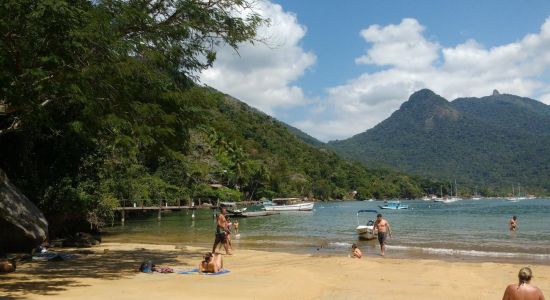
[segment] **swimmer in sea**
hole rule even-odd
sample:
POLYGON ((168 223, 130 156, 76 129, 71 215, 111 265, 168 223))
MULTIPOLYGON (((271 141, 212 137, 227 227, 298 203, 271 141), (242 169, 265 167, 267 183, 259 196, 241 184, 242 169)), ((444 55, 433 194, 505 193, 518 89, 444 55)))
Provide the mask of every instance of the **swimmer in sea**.
POLYGON ((514 215, 509 221, 509 230, 512 231, 516 231, 518 223, 517 221, 517 217, 514 215))

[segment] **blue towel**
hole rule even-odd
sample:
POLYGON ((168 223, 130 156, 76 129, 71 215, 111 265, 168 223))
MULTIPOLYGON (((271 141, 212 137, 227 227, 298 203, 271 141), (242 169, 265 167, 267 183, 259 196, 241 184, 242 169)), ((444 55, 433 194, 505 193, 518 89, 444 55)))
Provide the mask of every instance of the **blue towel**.
POLYGON ((216 273, 200 273, 198 269, 193 269, 191 270, 184 271, 180 271, 176 272, 179 274, 188 275, 194 274, 207 275, 220 275, 230 273, 230 270, 224 269, 216 273))

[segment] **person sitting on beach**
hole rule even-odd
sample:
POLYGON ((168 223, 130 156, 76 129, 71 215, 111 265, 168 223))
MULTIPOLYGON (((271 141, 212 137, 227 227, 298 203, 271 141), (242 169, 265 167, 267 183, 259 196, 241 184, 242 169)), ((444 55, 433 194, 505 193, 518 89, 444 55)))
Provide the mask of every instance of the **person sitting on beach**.
POLYGON ((362 253, 355 243, 353 245, 352 243, 351 249, 352 253, 351 254, 351 258, 362 258, 362 253))
POLYGON ((200 273, 217 273, 223 269, 223 264, 222 255, 220 254, 214 254, 210 252, 209 252, 204 255, 203 260, 199 265, 198 269, 200 273))
POLYGON ((378 214, 377 219, 374 224, 373 229, 374 231, 378 231, 377 236, 378 234, 378 240, 380 244, 381 256, 385 256, 385 247, 387 236, 392 237, 392 235, 390 226, 389 222, 382 217, 382 214, 378 214))
POLYGON ((512 284, 508 285, 503 296, 502 300, 545 300, 544 296, 540 289, 535 286, 529 284, 532 277, 532 273, 531 268, 525 267, 519 270, 518 276, 519 282, 518 284, 512 284))
POLYGON ((517 225, 517 217, 514 215, 509 221, 509 230, 512 231, 516 231, 518 223, 517 225))
POLYGON ((222 243, 225 249, 226 253, 226 254, 230 255, 231 254, 228 247, 227 238, 227 222, 225 216, 227 212, 227 211, 226 207, 222 205, 223 206, 220 206, 221 213, 217 216, 216 226, 215 241, 212 249, 212 253, 216 253, 216 249, 218 245, 218 244, 222 243))

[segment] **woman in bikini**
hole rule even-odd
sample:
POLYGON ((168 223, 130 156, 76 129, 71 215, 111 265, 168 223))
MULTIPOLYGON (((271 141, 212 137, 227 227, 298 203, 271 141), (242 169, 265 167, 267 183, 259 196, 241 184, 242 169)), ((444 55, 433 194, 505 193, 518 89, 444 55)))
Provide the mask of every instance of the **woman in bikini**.
POLYGON ((199 269, 198 267, 200 273, 217 273, 223 269, 223 264, 222 255, 220 254, 213 254, 209 252, 204 255, 203 260, 199 265, 199 269))

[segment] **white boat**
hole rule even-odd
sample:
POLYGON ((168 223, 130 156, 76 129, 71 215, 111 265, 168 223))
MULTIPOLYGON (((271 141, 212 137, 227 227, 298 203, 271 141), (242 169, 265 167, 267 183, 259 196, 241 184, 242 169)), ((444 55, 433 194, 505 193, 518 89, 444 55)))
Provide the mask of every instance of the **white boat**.
POLYGON ((361 238, 370 240, 376 238, 377 235, 374 234, 374 218, 367 221, 366 225, 361 225, 359 221, 359 214, 362 213, 372 213, 376 214, 378 212, 375 210, 359 210, 357 213, 357 223, 356 232, 359 236, 361 238))
POLYGON ((458 190, 456 181, 455 179, 455 184, 454 188, 455 190, 455 194, 453 197, 453 187, 451 182, 451 187, 450 191, 451 193, 450 197, 446 198, 440 198, 433 201, 438 202, 447 203, 451 203, 462 200, 464 199, 458 196, 458 190))
POLYGON ((522 196, 521 193, 521 187, 519 183, 518 185, 518 190, 517 195, 515 195, 514 186, 513 187, 512 197, 508 197, 507 200, 512 202, 516 202, 520 200, 525 200, 529 198, 526 196, 522 196))
POLYGON ((471 199, 472 200, 480 200, 483 198, 478 194, 477 189, 477 188, 476 186, 474 193, 474 194, 471 199))
POLYGON ((277 199, 273 199, 271 203, 268 202, 264 202, 264 206, 266 211, 309 211, 313 210, 314 204, 313 202, 307 202, 291 203, 296 201, 299 198, 279 198, 277 199))

